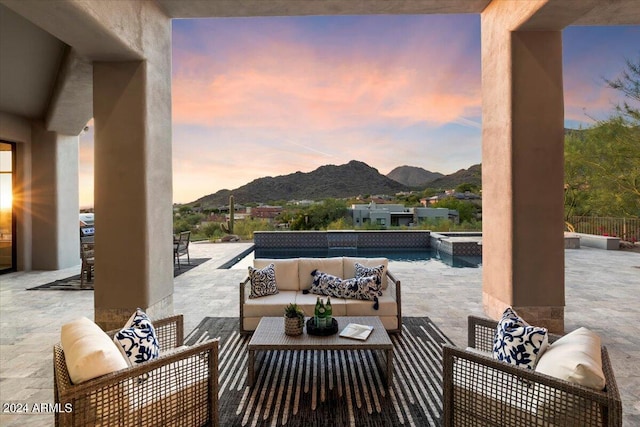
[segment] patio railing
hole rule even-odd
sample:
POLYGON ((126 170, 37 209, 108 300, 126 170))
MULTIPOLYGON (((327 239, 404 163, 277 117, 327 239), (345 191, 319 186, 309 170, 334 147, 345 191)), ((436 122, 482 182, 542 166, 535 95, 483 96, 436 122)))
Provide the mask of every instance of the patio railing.
POLYGON ((574 216, 569 218, 569 222, 574 228, 576 233, 581 233, 619 237, 623 240, 634 242, 640 241, 640 218, 629 218, 599 217, 574 216))

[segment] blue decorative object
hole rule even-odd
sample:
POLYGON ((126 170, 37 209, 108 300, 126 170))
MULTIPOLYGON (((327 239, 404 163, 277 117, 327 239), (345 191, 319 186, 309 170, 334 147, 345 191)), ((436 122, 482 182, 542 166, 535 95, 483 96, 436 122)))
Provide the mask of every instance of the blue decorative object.
POLYGON ((382 279, 385 273, 385 265, 380 265, 376 267, 367 267, 355 261, 354 267, 356 280, 357 279, 371 276, 375 277, 376 283, 378 285, 378 289, 375 291, 378 296, 382 296, 382 279))
POLYGON ((123 353, 129 364, 140 363, 157 358, 159 355, 160 349, 155 331, 149 317, 139 307, 129 320, 123 329, 116 333, 114 340, 123 353))
POLYGON ((276 282, 275 265, 272 263, 262 269, 257 269, 250 266, 248 268, 248 273, 251 284, 251 290, 249 298, 258 298, 264 296, 276 294, 278 293, 276 282))
POLYGON ((314 294, 330 296, 341 298, 346 298, 375 301, 374 309, 377 309, 378 297, 380 286, 376 281, 375 276, 370 276, 358 278, 344 279, 316 270, 312 271, 313 280, 310 291, 314 294))
POLYGON ((548 336, 546 328, 531 326, 521 319, 513 309, 509 307, 505 311, 501 319, 498 323, 494 341, 493 354, 495 359, 519 366, 534 370, 538 360, 548 345, 548 336))

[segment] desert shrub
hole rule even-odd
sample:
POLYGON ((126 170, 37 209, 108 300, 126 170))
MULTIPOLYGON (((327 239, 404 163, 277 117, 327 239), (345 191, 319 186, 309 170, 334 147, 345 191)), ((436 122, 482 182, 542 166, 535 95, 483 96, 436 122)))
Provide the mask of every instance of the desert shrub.
POLYGON ((234 234, 238 235, 241 239, 246 240, 253 240, 253 233, 256 231, 274 231, 276 227, 267 220, 263 219, 243 219, 245 220, 236 221, 234 227, 234 234))
POLYGON ((333 221, 329 224, 327 225, 326 230, 351 230, 354 228, 352 220, 344 217, 342 217, 333 221))

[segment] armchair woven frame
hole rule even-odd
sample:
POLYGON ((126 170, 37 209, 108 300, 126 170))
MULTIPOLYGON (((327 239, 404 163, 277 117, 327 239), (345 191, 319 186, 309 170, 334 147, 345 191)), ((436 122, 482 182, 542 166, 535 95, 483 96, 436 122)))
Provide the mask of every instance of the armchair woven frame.
MULTIPOLYGON (((218 399, 218 340, 213 340, 182 349, 177 348, 183 345, 183 315, 178 315, 153 322, 163 354, 159 358, 78 384, 72 384, 67 369, 64 352, 59 343, 54 346, 54 400, 60 409, 55 415, 55 426, 93 426, 97 425, 114 426, 219 426, 218 399)), ((109 331, 111 337, 117 331, 109 331)))
MULTIPOLYGON (((622 404, 606 347, 601 347, 603 369, 607 384, 604 391, 597 391, 524 368, 514 366, 474 352, 446 345, 443 350, 443 426, 586 426, 622 426, 622 404)), ((483 351, 492 351, 493 339, 497 325, 497 321, 469 316, 468 347, 483 351)), ((550 342, 557 340, 560 336, 550 335, 550 342)))

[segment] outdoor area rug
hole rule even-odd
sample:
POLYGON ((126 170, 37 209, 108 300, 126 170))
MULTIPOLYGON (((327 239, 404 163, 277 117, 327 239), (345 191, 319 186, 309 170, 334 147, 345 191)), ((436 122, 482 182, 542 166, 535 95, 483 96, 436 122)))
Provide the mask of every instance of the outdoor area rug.
POLYGON ((186 344, 191 345, 209 339, 220 338, 219 371, 219 389, 220 425, 225 426, 401 426, 439 426, 442 413, 442 345, 451 342, 428 317, 404 317, 402 334, 390 334, 394 347, 394 374, 391 388, 386 388, 384 378, 384 355, 368 350, 346 351, 269 351, 256 353, 256 383, 253 388, 247 387, 247 361, 246 346, 251 337, 239 335, 238 318, 219 318, 207 317, 186 338, 186 344))
MULTIPOLYGON (((91 282, 85 283, 85 287, 80 287, 81 281, 80 273, 78 274, 64 279, 60 279, 49 283, 26 289, 29 290, 93 290, 93 281, 91 282)), ((191 258, 190 264, 186 264, 186 259, 181 261, 180 269, 178 269, 176 264, 174 268, 174 278, 194 268, 211 259, 212 258, 191 258)))

